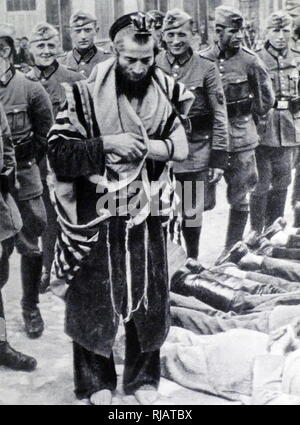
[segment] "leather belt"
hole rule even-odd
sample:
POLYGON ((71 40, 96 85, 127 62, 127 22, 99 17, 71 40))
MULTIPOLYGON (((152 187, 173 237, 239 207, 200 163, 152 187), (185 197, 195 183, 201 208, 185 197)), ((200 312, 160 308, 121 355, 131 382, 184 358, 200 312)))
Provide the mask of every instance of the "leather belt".
POLYGON ((300 111, 300 96, 299 98, 288 100, 284 98, 278 98, 275 103, 274 108, 278 110, 288 110, 292 113, 296 113, 300 111))

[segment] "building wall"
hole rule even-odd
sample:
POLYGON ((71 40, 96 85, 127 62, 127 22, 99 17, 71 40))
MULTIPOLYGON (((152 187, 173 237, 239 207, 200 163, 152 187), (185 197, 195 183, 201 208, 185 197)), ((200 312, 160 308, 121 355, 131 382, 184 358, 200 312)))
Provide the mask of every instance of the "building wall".
POLYGON ((16 36, 19 37, 24 36, 28 36, 33 28, 37 22, 44 21, 46 20, 46 5, 45 0, 36 0, 36 10, 32 11, 22 11, 8 12, 6 6, 6 0, 0 0, 0 15, 3 21, 14 25, 16 30, 16 36))

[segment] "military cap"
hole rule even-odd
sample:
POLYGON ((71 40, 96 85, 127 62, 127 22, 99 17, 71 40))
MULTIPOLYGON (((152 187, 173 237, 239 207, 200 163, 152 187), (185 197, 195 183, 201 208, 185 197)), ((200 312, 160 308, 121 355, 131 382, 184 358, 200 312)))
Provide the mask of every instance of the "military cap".
POLYGON ((178 8, 174 8, 174 9, 168 11, 166 15, 163 24, 163 28, 162 26, 163 31, 167 31, 172 29, 176 29, 180 27, 186 23, 187 22, 192 22, 192 17, 188 14, 182 10, 178 8))
POLYGON ((238 29, 242 28, 244 23, 244 19, 240 11, 239 10, 229 6, 218 6, 215 10, 215 24, 216 26, 220 26, 224 28, 228 27, 231 28, 238 29))
POLYGON ((15 29, 13 25, 5 23, 0 23, 0 38, 4 37, 8 37, 12 39, 14 39, 15 35, 15 29))
POLYGON ((118 33, 124 28, 131 27, 134 33, 140 35, 151 36, 152 23, 147 19, 147 15, 143 12, 138 11, 124 15, 117 19, 112 25, 109 31, 109 35, 111 40, 113 41, 118 33))
POLYGON ((162 12, 158 10, 152 10, 148 12, 147 13, 147 17, 148 17, 154 21, 154 28, 157 29, 158 29, 162 28, 163 24, 163 21, 165 17, 165 13, 162 12))
POLYGON ((290 15, 286 12, 282 10, 277 11, 272 14, 271 14, 267 21, 266 26, 267 29, 276 28, 283 28, 291 25, 292 23, 292 19, 290 15))
POLYGON ((97 22, 97 18, 91 14, 78 10, 71 16, 70 21, 70 27, 81 27, 91 23, 95 23, 97 22))
POLYGON ((59 32, 51 25, 47 23, 39 23, 34 27, 32 32, 30 36, 30 43, 32 43, 44 40, 49 40, 55 37, 59 37, 59 32))
POLYGON ((288 12, 290 16, 295 17, 299 16, 300 14, 300 7, 299 0, 287 0, 285 6, 286 11, 288 12))

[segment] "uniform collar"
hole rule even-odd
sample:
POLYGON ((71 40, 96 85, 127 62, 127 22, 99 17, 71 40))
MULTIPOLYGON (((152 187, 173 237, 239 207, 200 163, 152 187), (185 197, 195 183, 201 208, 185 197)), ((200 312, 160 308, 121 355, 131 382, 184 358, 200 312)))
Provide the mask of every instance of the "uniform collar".
POLYGON ((59 66, 58 62, 55 60, 50 66, 46 67, 39 67, 35 65, 34 68, 35 75, 36 75, 39 80, 43 79, 47 80, 55 73, 59 66))
POLYGON ((92 58, 96 55, 97 51, 98 51, 96 46, 94 44, 88 51, 83 54, 81 54, 75 47, 73 50, 73 55, 75 59, 78 64, 82 61, 89 63, 92 58))
POLYGON ((15 68, 11 65, 2 76, 0 79, 0 84, 4 86, 7 86, 15 74, 15 68))
POLYGON ((220 59, 227 59, 237 54, 240 50, 240 47, 239 49, 231 50, 222 50, 219 45, 218 42, 216 42, 214 47, 214 51, 217 58, 220 59))
POLYGON ((283 50, 278 50, 274 48, 270 43, 267 47, 267 51, 274 57, 277 58, 281 57, 286 58, 288 54, 289 49, 287 48, 286 48, 283 50))
POLYGON ((193 52, 192 48, 190 48, 185 52, 181 55, 181 56, 177 58, 174 56, 168 51, 167 51, 166 55, 169 62, 172 67, 176 61, 181 67, 182 66, 192 57, 193 53, 193 52))

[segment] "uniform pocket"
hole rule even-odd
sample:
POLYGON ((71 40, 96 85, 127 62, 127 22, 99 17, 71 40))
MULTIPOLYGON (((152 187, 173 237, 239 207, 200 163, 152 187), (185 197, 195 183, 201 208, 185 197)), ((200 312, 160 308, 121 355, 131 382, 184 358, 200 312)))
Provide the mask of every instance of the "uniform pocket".
POLYGON ((226 92, 226 96, 227 102, 230 102, 248 98, 250 95, 249 85, 247 77, 238 77, 234 80, 231 80, 227 85, 226 92))
POLYGON ((25 128, 27 120, 27 105, 14 105, 13 107, 6 111, 9 125, 12 133, 17 133, 21 131, 25 128))

